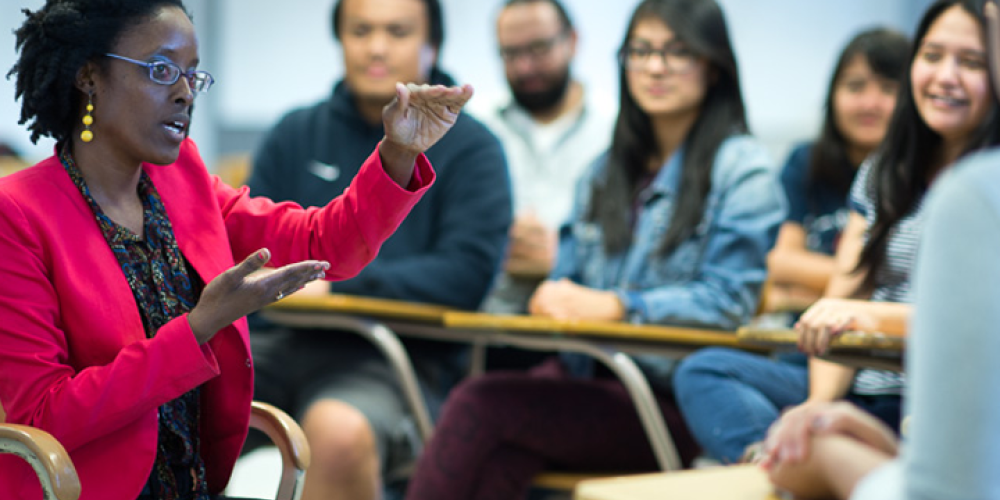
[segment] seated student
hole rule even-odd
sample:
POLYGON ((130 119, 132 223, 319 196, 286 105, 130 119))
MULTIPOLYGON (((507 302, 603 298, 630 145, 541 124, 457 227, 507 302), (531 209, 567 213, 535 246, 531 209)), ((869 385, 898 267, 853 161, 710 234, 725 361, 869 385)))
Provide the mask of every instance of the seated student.
MULTIPOLYGON (((776 176, 763 146, 748 135, 736 63, 722 10, 714 0, 645 0, 636 8, 620 51, 620 113, 610 151, 596 162, 580 184, 570 228, 564 232, 552 279, 542 284, 529 303, 532 314, 563 319, 623 321, 731 329, 746 321, 754 312, 765 275, 765 260, 787 209, 776 176)), ((435 433, 418 462, 407 496, 412 499, 524 498, 534 475, 547 468, 575 470, 653 470, 658 467, 629 395, 619 381, 591 374, 589 360, 567 355, 565 364, 558 356, 528 372, 494 372, 459 385, 446 402, 435 433)), ((685 463, 698 453, 673 407, 666 380, 670 360, 646 355, 637 360, 650 379, 685 463)))
POLYGON ((927 203, 927 216, 914 278, 915 298, 906 361, 910 381, 905 393, 911 420, 902 451, 892 430, 848 403, 834 403, 787 413, 775 426, 768 441, 768 455, 764 463, 776 485, 806 498, 832 498, 861 500, 1000 499, 1000 431, 1000 364, 996 363, 1000 346, 1000 307, 1000 264, 994 252, 1000 245, 1000 154, 995 151, 963 161, 933 189, 927 203))
POLYGON ((538 284, 551 272, 558 246, 558 229, 568 218, 572 207, 574 188, 589 165, 606 150, 610 141, 614 115, 601 98, 606 97, 589 88, 572 74, 572 63, 577 53, 578 34, 561 0, 505 0, 496 22, 496 38, 510 94, 502 104, 489 107, 482 115, 484 122, 500 139, 506 153, 513 188, 515 215, 503 270, 483 306, 485 311, 495 314, 524 314, 527 310, 527 302, 538 284))
POLYGON ((789 204, 789 216, 780 229, 776 245, 768 257, 769 284, 767 303, 772 310, 801 312, 821 297, 834 271, 834 254, 839 237, 848 219, 847 195, 853 178, 860 165, 883 140, 896 102, 897 91, 905 69, 911 44, 904 35, 887 29, 872 29, 857 34, 840 53, 827 93, 822 131, 816 141, 798 146, 790 155, 780 176, 789 204))
MULTIPOLYGON (((895 105, 899 81, 903 77, 910 48, 907 39, 898 33, 882 28, 858 33, 840 54, 827 95, 825 119, 820 137, 816 142, 798 147, 791 155, 782 172, 782 180, 789 203, 789 217, 781 226, 775 248, 768 255, 770 287, 766 301, 780 309, 803 309, 818 299, 834 271, 834 252, 842 230, 848 219, 847 193, 858 166, 882 141, 895 105)), ((782 407, 801 402, 805 359, 802 355, 780 356, 782 364, 774 364, 767 358, 743 351, 725 348, 706 348, 684 359, 674 383, 681 409, 695 436, 710 457, 728 463, 739 460, 749 444, 763 439, 766 428, 778 415, 782 407)))
MULTIPOLYGON (((827 296, 805 312, 795 327, 800 331, 800 347, 808 354, 821 354, 832 336, 847 329, 899 329, 909 313, 910 278, 924 217, 922 201, 925 191, 941 173, 963 154, 1000 142, 1000 118, 989 90, 983 39, 983 21, 977 0, 945 0, 934 4, 926 13, 917 32, 914 49, 887 137, 876 158, 862 167, 851 190, 851 216, 837 252, 837 272, 828 288, 827 296)), ((766 430, 784 408, 803 403, 808 406, 846 398, 898 430, 903 375, 873 370, 856 370, 813 358, 806 368, 745 355, 744 367, 739 370, 708 369, 713 377, 697 372, 705 370, 706 362, 682 364, 673 380, 679 403, 696 437, 732 458, 740 448, 765 438, 766 430), (727 419, 694 420, 709 413, 707 407, 733 415, 727 419), (740 397, 734 396, 732 387, 739 387, 740 397)))
MULTIPOLYGON (((451 78, 438 68, 438 57, 444 39, 444 17, 439 0, 337 0, 330 11, 332 36, 339 41, 345 73, 333 86, 330 96, 313 105, 289 112, 268 132, 254 158, 253 172, 248 182, 251 194, 320 207, 346 188, 358 164, 384 136, 382 108, 393 100, 397 81, 450 85, 451 78)), ((372 343, 356 334, 313 329, 266 328, 254 323, 252 340, 256 367, 255 398, 281 408, 300 420, 312 451, 312 464, 303 489, 303 500, 351 499, 373 500, 381 496, 384 474, 414 461, 416 453, 415 426, 394 371, 386 358, 372 343)), ((325 294, 330 292, 443 305, 472 311, 480 306, 500 268, 512 215, 510 184, 501 144, 483 125, 463 112, 448 135, 426 153, 438 173, 438 183, 385 243, 377 257, 355 277, 305 291, 325 294)), ((409 338, 403 340, 432 413, 465 371, 461 361, 465 345, 409 338)))
MULTIPOLYGON (((208 174, 194 143, 186 138, 194 96, 212 87, 212 75, 197 69, 199 59, 194 27, 180 0, 51 0, 31 13, 17 31, 16 96, 22 100, 21 118, 35 140, 44 135, 56 139, 55 155, 30 168, 0 179, 0 396, 8 422, 33 426, 49 432, 69 451, 82 485, 82 500, 131 499, 216 499, 226 485, 248 429, 254 374, 244 316, 318 278, 345 279, 360 272, 427 189, 436 176, 422 153, 454 124, 459 110, 471 95, 471 88, 397 87, 397 100, 383 111, 387 134, 362 167, 350 190, 324 207, 308 209, 248 196, 246 189, 234 190, 208 174), (280 268, 266 275, 251 275, 268 262, 280 268)), ((6 455, 0 459, 0 488, 4 499, 40 500, 40 485, 25 463, 6 455)))

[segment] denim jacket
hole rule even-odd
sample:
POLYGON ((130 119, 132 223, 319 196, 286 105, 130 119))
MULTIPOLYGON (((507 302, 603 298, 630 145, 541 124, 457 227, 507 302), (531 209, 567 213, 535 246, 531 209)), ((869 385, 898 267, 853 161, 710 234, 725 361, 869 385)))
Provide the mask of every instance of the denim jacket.
POLYGON ((627 311, 627 321, 635 323, 668 324, 731 330, 746 322, 756 310, 762 285, 766 277, 766 256, 774 244, 779 226, 786 216, 787 204, 771 160, 761 144, 750 136, 733 136, 723 141, 714 161, 711 187, 702 220, 692 235, 667 255, 657 255, 657 251, 671 218, 681 177, 683 149, 671 156, 642 196, 645 200, 637 215, 632 246, 622 254, 608 255, 604 250, 601 227, 584 219, 591 194, 591 184, 599 179, 607 161, 607 154, 598 159, 579 183, 571 220, 562 230, 557 262, 550 277, 554 279, 568 278, 590 288, 616 291, 627 311))

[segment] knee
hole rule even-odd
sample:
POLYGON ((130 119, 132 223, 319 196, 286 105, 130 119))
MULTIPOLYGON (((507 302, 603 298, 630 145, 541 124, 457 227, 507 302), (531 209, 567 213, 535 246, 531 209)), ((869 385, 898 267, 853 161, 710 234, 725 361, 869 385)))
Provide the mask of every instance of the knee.
POLYGON ((735 357, 742 353, 724 348, 711 347, 697 351, 682 360, 676 369, 673 378, 674 391, 679 394, 695 389, 699 381, 709 378, 724 376, 732 366, 735 357))
POLYGON ((698 351, 688 356, 682 360, 677 369, 677 374, 683 376, 689 376, 701 373, 723 372, 740 353, 726 348, 713 347, 709 347, 698 351))
POLYGON ((373 429, 365 415, 355 408, 345 403, 333 400, 324 400, 315 403, 307 410, 302 425, 311 449, 312 466, 309 471, 316 469, 325 476, 343 476, 350 477, 378 463, 377 440, 373 429))

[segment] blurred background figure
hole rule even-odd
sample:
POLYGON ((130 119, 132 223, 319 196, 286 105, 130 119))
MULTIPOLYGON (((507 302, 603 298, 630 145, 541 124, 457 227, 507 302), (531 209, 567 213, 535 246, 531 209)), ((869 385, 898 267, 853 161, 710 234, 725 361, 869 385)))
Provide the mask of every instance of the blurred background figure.
POLYGON ((821 297, 834 271, 834 255, 840 234, 848 220, 847 196, 855 174, 861 164, 882 142, 895 106, 898 87, 905 71, 910 42, 903 34, 887 29, 874 29, 857 34, 841 53, 828 88, 823 123, 819 137, 815 141, 797 146, 790 155, 781 173, 781 178, 789 204, 789 219, 782 225, 776 245, 768 258, 769 284, 764 311, 782 311, 801 312, 821 297))
MULTIPOLYGON (((252 195, 320 207, 345 190, 367 152, 383 140, 382 110, 394 97, 397 82, 454 84, 438 63, 444 39, 443 13, 437 0, 337 0, 332 6, 328 30, 339 43, 345 76, 333 85, 328 97, 315 104, 289 112, 266 135, 254 157, 249 186, 252 195)), ((278 328, 259 321, 252 324, 251 340, 257 369, 255 398, 278 406, 300 420, 312 449, 312 462, 303 492, 303 500, 374 499, 382 495, 384 475, 412 461, 419 445, 416 429, 394 372, 384 355, 369 341, 351 332, 278 328)), ((354 278, 336 283, 318 283, 301 293, 339 293, 434 304, 469 310, 478 309, 499 268, 511 220, 510 188, 502 148, 494 136, 480 123, 462 112, 452 130, 426 152, 438 175, 436 184, 382 247, 377 258, 354 278)), ((464 371, 461 362, 465 345, 403 338, 432 413, 464 371)))
POLYGON ((505 102, 482 113, 483 121, 498 136, 505 149, 512 182, 515 212, 504 270, 483 309, 493 313, 524 313, 531 293, 550 271, 557 251, 557 231, 569 218, 574 190, 586 167, 608 147, 614 118, 606 102, 603 106, 571 72, 578 45, 578 34, 563 4, 558 0, 508 0, 498 15, 496 29, 499 51, 511 96, 505 102))

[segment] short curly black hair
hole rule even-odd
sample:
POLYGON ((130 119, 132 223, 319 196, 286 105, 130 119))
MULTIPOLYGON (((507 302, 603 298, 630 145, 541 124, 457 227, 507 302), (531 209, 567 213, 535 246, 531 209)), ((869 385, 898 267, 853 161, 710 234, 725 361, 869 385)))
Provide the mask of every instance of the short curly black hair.
POLYGON ((27 124, 33 144, 42 136, 52 137, 61 143, 70 137, 75 126, 82 97, 75 87, 77 72, 90 60, 104 67, 103 54, 110 52, 120 36, 129 29, 154 16, 161 7, 178 7, 190 15, 180 0, 47 0, 42 8, 34 12, 22 9, 27 18, 23 25, 15 31, 18 60, 7 74, 7 79, 16 74, 15 99, 21 99, 21 113, 19 124, 27 124))

